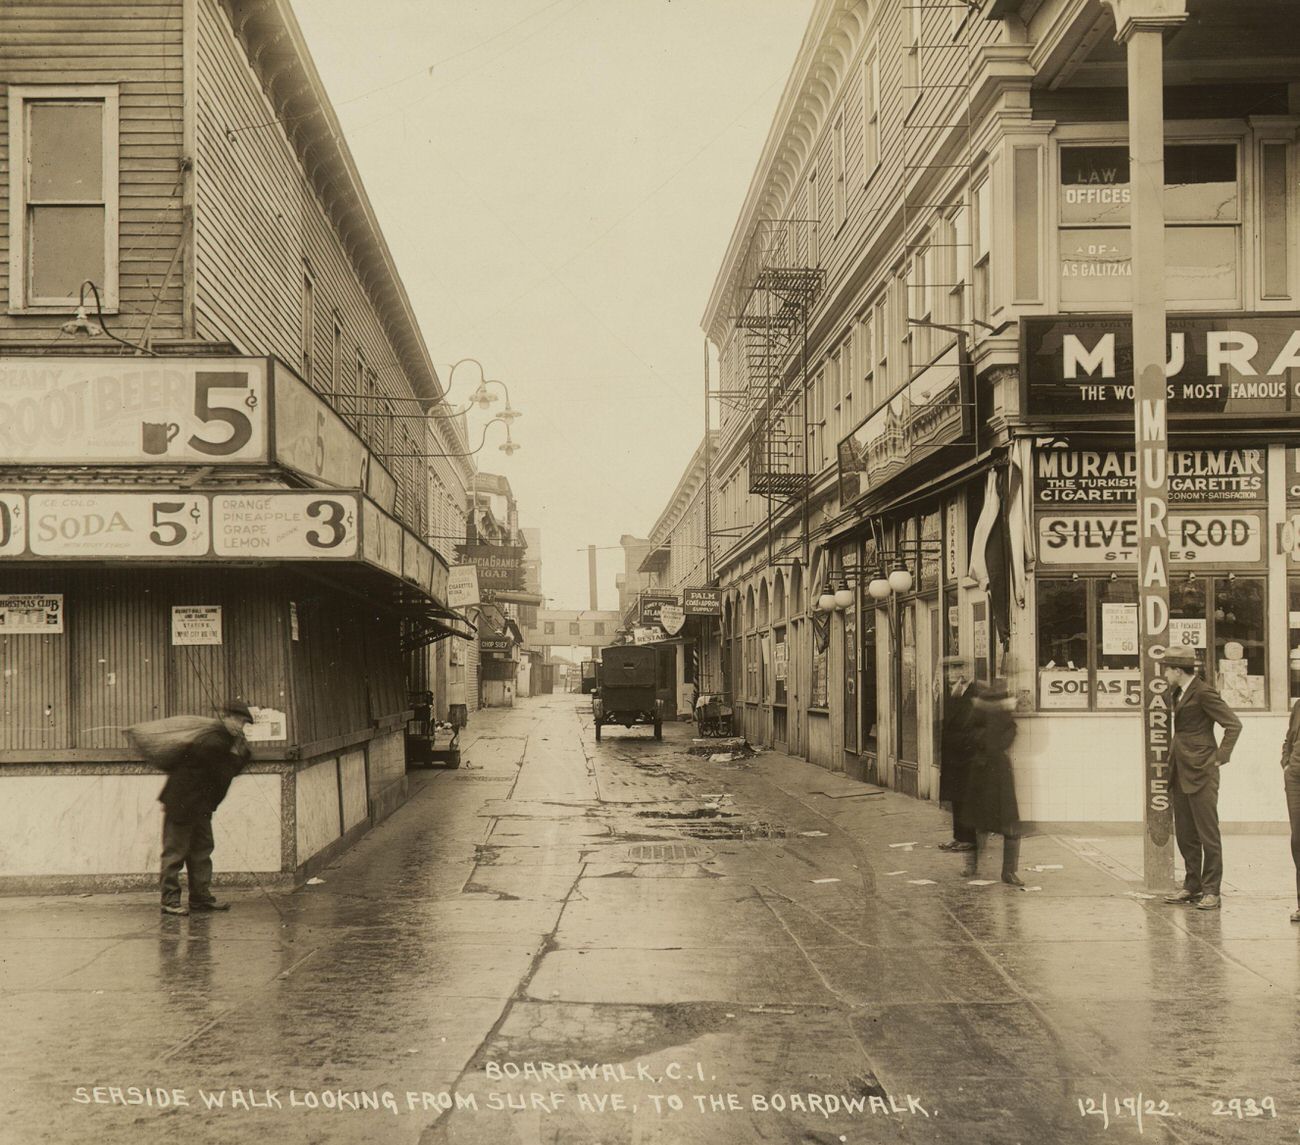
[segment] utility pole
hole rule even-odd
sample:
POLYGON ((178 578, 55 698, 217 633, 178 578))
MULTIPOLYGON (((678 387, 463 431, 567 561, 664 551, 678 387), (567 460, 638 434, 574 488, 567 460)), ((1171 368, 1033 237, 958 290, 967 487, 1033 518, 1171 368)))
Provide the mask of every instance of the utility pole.
POLYGON ((1144 876, 1148 889, 1168 888, 1173 878, 1172 810, 1170 801, 1172 716, 1162 669, 1169 625, 1168 457, 1168 390, 1165 372, 1167 336, 1165 269, 1163 35, 1186 21, 1186 0, 1104 0, 1114 13, 1117 40, 1126 45, 1127 65, 1131 201, 1130 222, 1132 257, 1132 322, 1138 529, 1138 600, 1144 772, 1144 876))
POLYGON ((597 562, 596 551, 596 546, 593 544, 588 546, 589 586, 589 606, 592 611, 598 610, 597 562))

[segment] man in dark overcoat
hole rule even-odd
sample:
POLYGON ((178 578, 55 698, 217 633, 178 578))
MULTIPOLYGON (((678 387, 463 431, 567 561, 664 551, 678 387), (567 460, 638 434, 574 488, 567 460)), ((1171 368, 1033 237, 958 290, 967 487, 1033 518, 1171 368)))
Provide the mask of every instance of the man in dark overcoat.
POLYGON ((943 680, 946 690, 942 698, 940 745, 940 800, 950 804, 953 818, 953 836, 951 841, 938 845, 942 851, 965 852, 974 850, 976 842, 975 833, 967 823, 961 805, 966 791, 971 760, 976 750, 973 703, 975 689, 970 677, 970 662, 963 657, 951 656, 942 660, 943 680))
POLYGON ((164 914, 185 915, 193 911, 228 911, 230 904, 216 900, 211 891, 213 848, 212 815, 226 796, 232 780, 246 767, 250 753, 243 730, 254 721, 250 709, 242 700, 227 701, 211 728, 200 733, 179 756, 158 798, 164 807, 161 865, 161 909, 164 914), (188 906, 182 905, 180 874, 183 867, 188 873, 188 906))
POLYGON ((1186 869, 1183 890, 1165 897, 1165 902, 1194 905, 1201 910, 1219 910, 1223 868, 1222 847, 1217 805, 1220 767, 1228 762, 1243 725, 1216 690, 1197 675, 1197 660, 1193 652, 1177 650, 1167 653, 1163 661, 1165 678, 1170 687, 1169 700, 1173 729, 1170 753, 1172 772, 1170 789, 1177 843, 1186 869), (1216 740, 1214 724, 1223 727, 1222 743, 1216 740))

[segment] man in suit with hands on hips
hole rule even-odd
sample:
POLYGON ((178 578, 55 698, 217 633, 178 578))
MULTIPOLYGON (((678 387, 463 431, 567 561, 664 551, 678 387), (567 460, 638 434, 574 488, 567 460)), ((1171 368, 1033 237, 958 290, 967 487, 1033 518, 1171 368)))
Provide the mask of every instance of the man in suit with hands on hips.
POLYGON ((1172 720, 1171 758, 1173 771, 1170 787, 1176 838, 1186 870, 1182 891, 1166 896, 1167 903, 1195 905, 1200 910, 1216 910, 1221 906, 1222 846, 1217 807, 1220 767, 1228 763, 1243 725, 1216 690, 1198 676, 1196 656, 1191 651, 1173 650, 1164 655, 1164 676, 1170 686, 1169 701, 1172 720), (1217 742, 1213 726, 1217 723, 1224 729, 1222 743, 1217 742))

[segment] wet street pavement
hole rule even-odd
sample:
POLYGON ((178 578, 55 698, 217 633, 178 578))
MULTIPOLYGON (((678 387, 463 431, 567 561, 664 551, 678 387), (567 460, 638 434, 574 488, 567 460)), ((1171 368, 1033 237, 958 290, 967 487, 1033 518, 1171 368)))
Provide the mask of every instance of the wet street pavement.
POLYGON ((0 899, 0 1143, 93 1142, 660 1145, 768 1142, 1274 1142, 1300 1135, 1299 927, 1289 924, 1291 866, 1282 836, 1228 836, 1226 903, 1221 913, 1188 911, 1145 898, 1133 867, 1141 839, 1029 837, 1022 852, 1023 891, 998 883, 998 842, 975 883, 960 877, 961 858, 936 850, 949 833, 940 808, 854 783, 775 752, 721 762, 690 753, 690 725, 668 725, 663 744, 640 728, 594 740, 586 697, 559 695, 473 716, 460 771, 412 772, 412 799, 312 884, 291 893, 231 892, 232 913, 160 919, 153 894, 0 899))

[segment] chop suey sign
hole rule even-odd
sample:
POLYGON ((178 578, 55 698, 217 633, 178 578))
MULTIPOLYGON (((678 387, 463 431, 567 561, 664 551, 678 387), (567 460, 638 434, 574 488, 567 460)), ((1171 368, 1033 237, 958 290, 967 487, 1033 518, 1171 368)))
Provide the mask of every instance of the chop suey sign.
MULTIPOLYGON (((1255 419, 1263 415, 1289 415, 1300 410, 1300 316, 1178 316, 1169 318, 1165 372, 1171 415, 1238 416, 1255 419)), ((1065 316, 1022 319, 1026 412, 1030 414, 1133 416, 1133 359, 1131 324, 1127 315, 1100 317, 1065 316)))

